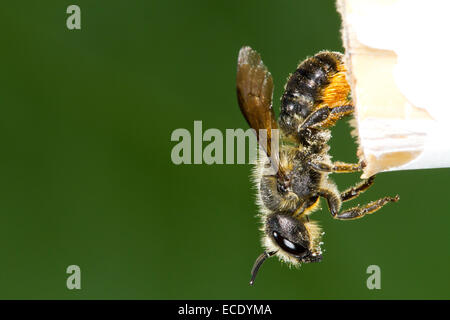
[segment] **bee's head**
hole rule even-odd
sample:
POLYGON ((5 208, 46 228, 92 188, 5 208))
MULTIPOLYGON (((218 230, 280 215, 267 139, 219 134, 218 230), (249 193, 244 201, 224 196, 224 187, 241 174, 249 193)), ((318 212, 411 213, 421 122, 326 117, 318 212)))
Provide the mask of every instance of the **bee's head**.
POLYGON ((264 224, 264 230, 263 245, 266 250, 255 262, 252 272, 252 279, 250 284, 253 284, 255 278, 259 268, 265 259, 273 255, 277 255, 281 260, 298 266, 302 263, 317 262, 322 259, 320 247, 320 230, 316 225, 306 220, 293 218, 291 215, 277 213, 268 215, 265 219, 264 224))

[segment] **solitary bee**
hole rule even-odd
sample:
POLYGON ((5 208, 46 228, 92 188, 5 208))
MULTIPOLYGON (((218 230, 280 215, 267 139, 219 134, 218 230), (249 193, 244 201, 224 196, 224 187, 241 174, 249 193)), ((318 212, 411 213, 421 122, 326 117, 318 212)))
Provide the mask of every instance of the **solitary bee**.
POLYGON ((273 79, 257 52, 249 47, 244 47, 239 51, 237 74, 237 93, 239 106, 250 127, 259 132, 268 132, 263 140, 261 133, 256 135, 263 151, 257 162, 253 175, 257 190, 257 201, 259 206, 263 232, 262 245, 265 250, 256 260, 252 270, 250 284, 253 284, 259 268, 268 257, 275 255, 282 261, 299 267, 303 263, 318 262, 322 260, 321 241, 322 233, 320 227, 309 219, 309 215, 318 207, 320 197, 326 198, 332 218, 343 220, 353 220, 376 211, 389 202, 398 202, 399 196, 385 197, 362 206, 357 206, 340 212, 342 202, 356 198, 374 183, 374 175, 343 192, 339 192, 334 182, 329 179, 329 173, 344 173, 361 171, 364 165, 363 161, 357 164, 330 161, 328 141, 331 137, 329 128, 335 125, 336 121, 353 113, 354 107, 351 97, 350 87, 345 76, 346 71, 342 54, 335 52, 323 51, 303 61, 289 78, 281 102, 281 111, 277 122, 272 107, 273 79), (279 132, 279 150, 272 148, 271 140, 276 139, 273 132, 279 132))

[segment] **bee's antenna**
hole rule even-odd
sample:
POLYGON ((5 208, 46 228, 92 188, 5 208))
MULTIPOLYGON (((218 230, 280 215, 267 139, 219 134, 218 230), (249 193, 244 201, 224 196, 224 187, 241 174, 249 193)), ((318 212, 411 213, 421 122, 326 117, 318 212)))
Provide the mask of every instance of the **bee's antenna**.
POLYGON ((253 285, 257 274, 259 269, 265 260, 275 254, 277 252, 263 252, 256 260, 253 266, 251 273, 252 277, 251 275, 250 285, 253 285))

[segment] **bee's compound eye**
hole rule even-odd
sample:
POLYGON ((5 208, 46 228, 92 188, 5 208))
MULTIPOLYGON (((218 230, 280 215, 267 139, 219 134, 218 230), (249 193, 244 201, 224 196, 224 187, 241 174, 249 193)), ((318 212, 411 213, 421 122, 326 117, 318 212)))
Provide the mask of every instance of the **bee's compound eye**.
POLYGON ((281 236, 278 232, 274 231, 273 232, 273 237, 276 241, 279 246, 285 251, 295 256, 300 257, 304 256, 307 253, 308 249, 303 246, 299 244, 294 243, 287 239, 281 236))

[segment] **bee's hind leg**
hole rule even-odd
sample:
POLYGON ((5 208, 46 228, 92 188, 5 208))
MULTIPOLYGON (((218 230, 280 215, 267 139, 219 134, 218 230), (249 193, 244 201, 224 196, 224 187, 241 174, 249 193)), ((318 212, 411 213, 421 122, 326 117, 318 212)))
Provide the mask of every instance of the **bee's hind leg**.
POLYGON ((331 108, 327 106, 318 109, 311 113, 304 121, 300 126, 299 131, 309 129, 314 129, 327 128, 333 126, 336 122, 338 120, 347 115, 353 113, 354 109, 354 105, 345 105, 331 108))

